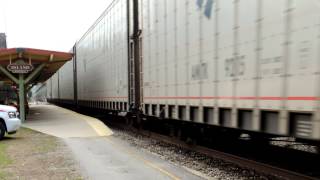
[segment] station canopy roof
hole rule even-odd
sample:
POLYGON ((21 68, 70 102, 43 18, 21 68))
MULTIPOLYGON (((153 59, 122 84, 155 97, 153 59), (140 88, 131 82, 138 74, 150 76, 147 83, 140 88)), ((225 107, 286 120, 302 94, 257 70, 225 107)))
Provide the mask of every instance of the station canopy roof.
MULTIPOLYGON (((45 65, 41 72, 33 79, 31 83, 43 82, 50 78, 54 73, 68 61, 72 59, 73 55, 72 53, 44 50, 28 48, 10 48, 6 49, 0 49, 0 65, 5 68, 11 63, 13 63, 18 60, 24 60, 24 62, 28 63, 33 65, 34 69, 35 69, 42 64, 45 63, 45 65)), ((10 82, 10 80, 6 75, 1 72, 0 73, 0 81, 10 82)), ((17 75, 13 76, 17 77, 17 75)))

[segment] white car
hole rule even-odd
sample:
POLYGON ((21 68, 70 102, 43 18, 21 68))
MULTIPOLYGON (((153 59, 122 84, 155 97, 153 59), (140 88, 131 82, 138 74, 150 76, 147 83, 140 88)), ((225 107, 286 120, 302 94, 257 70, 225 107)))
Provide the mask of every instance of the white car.
POLYGON ((2 139, 6 133, 11 134, 16 133, 16 131, 20 128, 21 124, 21 120, 18 117, 19 113, 18 113, 16 108, 12 106, 0 105, 0 139, 2 139))

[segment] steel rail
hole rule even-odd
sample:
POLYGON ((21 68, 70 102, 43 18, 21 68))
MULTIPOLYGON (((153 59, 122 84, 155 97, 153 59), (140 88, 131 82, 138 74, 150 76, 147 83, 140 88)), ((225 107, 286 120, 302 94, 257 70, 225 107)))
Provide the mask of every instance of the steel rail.
POLYGON ((310 180, 316 180, 317 178, 309 176, 281 168, 270 165, 245 158, 228 153, 222 152, 217 150, 211 149, 201 146, 188 144, 183 141, 177 140, 164 135, 144 130, 137 131, 143 135, 165 142, 169 144, 172 144, 187 150, 193 151, 209 156, 209 157, 218 159, 243 167, 254 170, 257 172, 267 175, 271 175, 289 179, 310 180))

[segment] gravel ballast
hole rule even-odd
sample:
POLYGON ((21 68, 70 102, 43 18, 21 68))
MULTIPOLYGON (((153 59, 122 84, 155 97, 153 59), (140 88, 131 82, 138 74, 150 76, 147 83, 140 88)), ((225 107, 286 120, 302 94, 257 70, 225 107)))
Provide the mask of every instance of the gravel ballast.
POLYGON ((114 136, 115 136, 129 142, 133 146, 152 153, 179 166, 181 166, 194 173, 206 179, 228 179, 232 180, 245 179, 280 179, 273 176, 269 176, 263 175, 251 170, 237 166, 237 165, 226 162, 219 159, 212 158, 202 154, 192 151, 181 148, 158 140, 152 139, 146 136, 141 135, 129 130, 124 130, 116 128, 113 128, 114 136))

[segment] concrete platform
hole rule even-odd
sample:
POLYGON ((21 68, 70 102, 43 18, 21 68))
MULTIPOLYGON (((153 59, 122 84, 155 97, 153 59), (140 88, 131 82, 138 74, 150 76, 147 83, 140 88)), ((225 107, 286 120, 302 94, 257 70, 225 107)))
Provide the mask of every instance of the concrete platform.
POLYGON ((113 136, 111 130, 98 120, 94 118, 86 116, 52 105, 36 105, 30 107, 30 113, 24 126, 38 131, 62 138, 72 151, 77 162, 78 162, 85 179, 96 180, 115 179, 113 180, 148 179, 164 180, 171 179, 177 180, 182 179, 203 179, 192 172, 184 167, 180 167, 164 160, 157 156, 140 148, 131 146, 129 142, 113 136))
POLYGON ((27 119, 23 125, 25 127, 54 136, 63 138, 74 137, 88 137, 107 136, 112 135, 112 131, 107 127, 100 121, 94 118, 77 113, 57 106, 51 105, 31 105, 29 114, 27 117, 27 119))

